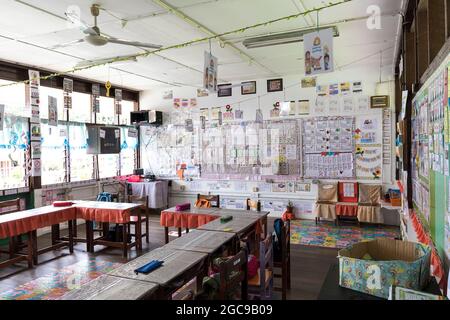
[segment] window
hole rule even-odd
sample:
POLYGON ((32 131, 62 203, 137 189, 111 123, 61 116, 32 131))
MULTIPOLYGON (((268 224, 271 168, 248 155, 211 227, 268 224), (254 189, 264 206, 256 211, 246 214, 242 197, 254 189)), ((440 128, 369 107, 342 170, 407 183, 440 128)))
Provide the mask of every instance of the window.
POLYGON ((102 96, 98 99, 100 99, 100 113, 97 113, 96 118, 96 123, 99 124, 117 124, 117 118, 115 114, 114 98, 104 97, 102 96))
POLYGON ((129 128, 124 128, 124 126, 121 130, 121 145, 120 162, 121 168, 120 175, 127 175, 132 174, 135 167, 135 155, 138 145, 138 141, 137 137, 129 137, 128 134, 129 128))
POLYGON ((70 121, 89 123, 94 122, 92 121, 91 104, 91 94, 85 94, 76 92, 72 92, 72 109, 69 110, 69 116, 70 121))
MULTIPOLYGON (((7 114, 24 117, 30 117, 30 107, 26 105, 25 92, 25 85, 22 83, 14 83, 16 84, 10 86, 0 87, 0 104, 5 105, 5 113, 7 114)), ((4 80, 0 80, 0 85, 13 84, 14 82, 4 80)))
POLYGON ((117 176, 119 171, 119 154, 100 154, 99 153, 98 158, 99 177, 100 179, 104 178, 108 178, 117 176))
POLYGON ((65 182, 66 170, 66 164, 67 124, 60 124, 57 126, 50 126, 45 122, 41 124, 42 143, 41 148, 42 185, 47 185, 65 182))
POLYGON ((134 112, 134 101, 122 100, 122 113, 120 116, 120 123, 118 124, 125 125, 129 125, 131 124, 130 119, 130 114, 133 110, 134 112))
POLYGON ((86 125, 82 124, 75 124, 71 123, 69 126, 69 140, 70 162, 70 180, 73 182, 90 180, 94 178, 94 156, 87 154, 87 132, 86 125))
POLYGON ((40 86, 40 115, 41 119, 48 119, 48 97, 51 96, 57 99, 58 120, 63 121, 67 120, 67 116, 66 111, 64 108, 64 102, 63 91, 60 89, 52 88, 48 87, 40 86))
POLYGON ((5 189, 9 189, 23 187, 27 185, 25 170, 25 156, 28 143, 29 130, 28 127, 28 119, 9 115, 6 115, 4 121, 4 127, 2 131, 0 131, 0 190, 5 189))

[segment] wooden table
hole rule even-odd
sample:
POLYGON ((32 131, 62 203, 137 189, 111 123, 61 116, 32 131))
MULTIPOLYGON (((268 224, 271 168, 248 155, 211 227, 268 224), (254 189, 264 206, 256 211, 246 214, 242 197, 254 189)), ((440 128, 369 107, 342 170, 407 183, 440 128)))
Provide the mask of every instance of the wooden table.
MULTIPOLYGON (((76 209, 76 218, 86 220, 86 239, 77 237, 74 238, 75 242, 86 242, 87 252, 94 252, 95 245, 100 245, 121 248, 123 257, 127 258, 128 254, 128 250, 135 246, 142 251, 142 238, 137 236, 135 242, 127 243, 128 233, 126 226, 124 225, 122 233, 123 242, 109 241, 105 239, 107 235, 110 223, 125 224, 129 222, 132 215, 137 216, 137 228, 141 228, 140 204, 93 201, 74 201, 75 205, 71 206, 76 209), (103 224, 103 235, 94 239, 94 229, 93 222, 95 221, 103 224)), ((67 239, 60 236, 59 224, 52 227, 52 242, 56 242, 67 239)), ((76 219, 70 223, 76 224, 76 219)))
MULTIPOLYGON (((357 291, 342 287, 339 284, 339 264, 336 262, 330 266, 329 270, 319 293, 318 300, 387 300, 385 299, 357 291)), ((431 282, 423 291, 434 294, 441 295, 438 285, 433 277, 431 282)))
POLYGON ((134 280, 139 280, 154 283, 160 286, 156 295, 158 299, 167 299, 174 292, 190 280, 197 276, 197 283, 201 283, 203 276, 207 274, 207 265, 205 262, 208 256, 207 254, 190 251, 177 250, 163 246, 137 258, 110 272, 109 275, 134 280), (159 260, 164 262, 162 266, 148 274, 136 274, 134 270, 148 263, 153 260, 159 260))
POLYGON ((107 275, 102 275, 79 288, 63 296, 60 300, 144 300, 151 299, 154 294, 160 286, 154 283, 128 279, 107 275))
POLYGON ((210 255, 216 252, 223 246, 231 243, 231 247, 235 250, 235 245, 234 241, 236 237, 233 233, 211 231, 197 230, 193 230, 193 231, 183 236, 172 241, 163 247, 167 248, 205 253, 210 255))
POLYGON ((193 207, 187 210, 181 211, 177 211, 175 207, 174 207, 161 211, 160 223, 165 229, 165 243, 169 243, 169 227, 178 227, 178 236, 180 237, 182 233, 182 228, 186 228, 187 232, 191 228, 197 228, 214 220, 222 216, 227 215, 239 216, 257 218, 261 221, 264 226, 264 234, 267 235, 267 217, 270 212, 261 212, 242 210, 237 210, 217 208, 199 208, 193 207))
POLYGON ((27 260, 29 268, 38 263, 38 255, 61 247, 68 246, 70 253, 73 253, 73 242, 72 225, 71 221, 75 218, 76 212, 73 207, 61 207, 45 206, 43 207, 6 214, 0 216, 0 238, 10 237, 24 234, 28 234, 27 249, 27 254, 16 254, 16 257, 0 264, 0 268, 23 260, 27 260), (69 221, 69 236, 67 241, 61 241, 45 248, 38 249, 37 244, 37 230, 43 228, 58 224, 69 221))

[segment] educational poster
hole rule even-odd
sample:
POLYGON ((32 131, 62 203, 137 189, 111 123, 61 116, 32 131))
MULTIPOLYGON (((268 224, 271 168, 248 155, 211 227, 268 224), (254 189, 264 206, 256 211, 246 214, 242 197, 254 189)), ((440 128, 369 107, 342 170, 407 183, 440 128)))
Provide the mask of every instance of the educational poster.
POLYGON ((382 178, 382 153, 380 147, 357 146, 356 151, 356 175, 358 179, 373 179, 377 180, 382 178))
POLYGON ((326 96, 317 96, 316 99, 313 110, 312 114, 315 115, 319 114, 323 114, 327 111, 329 103, 329 98, 326 96))
POLYGON ((367 112, 369 109, 370 103, 370 99, 368 96, 362 95, 357 95, 356 98, 356 111, 359 113, 363 112, 367 112))
POLYGON ((197 91, 197 97, 205 97, 209 95, 209 91, 206 89, 202 89, 198 88, 197 91))
POLYGON ((99 99, 100 95, 100 85, 98 84, 93 84, 92 87, 92 93, 91 97, 92 107, 92 112, 95 113, 99 113, 100 111, 100 103, 99 99))
POLYGON ((346 95, 351 93, 351 86, 350 82, 345 82, 341 83, 339 87, 340 87, 340 91, 342 95, 346 95))
POLYGON ((32 159, 40 159, 41 157, 41 142, 39 141, 32 141, 31 144, 31 155, 32 159))
POLYGON ((301 82, 301 87, 304 88, 312 88, 316 87, 316 78, 314 77, 305 77, 307 78, 303 78, 301 82))
POLYGON ((303 125, 303 145, 304 159, 303 163, 304 177, 309 178, 327 178, 334 179, 354 177, 354 157, 353 153, 354 147, 353 139, 354 117, 322 117, 320 118, 312 118, 304 120, 303 125))
POLYGON ((204 75, 203 88, 207 90, 211 93, 213 92, 217 92, 217 80, 218 62, 217 58, 213 56, 210 52, 205 51, 204 56, 204 75))
POLYGON ((304 35, 304 41, 305 75, 312 75, 335 71, 334 70, 333 45, 333 29, 331 28, 325 30, 315 31, 308 34, 304 35))
POLYGON ((164 91, 163 94, 163 99, 168 100, 173 99, 173 90, 166 90, 168 91, 164 91))
POLYGON ((341 97, 342 109, 342 111, 345 113, 353 114, 355 110, 354 105, 354 99, 352 95, 348 95, 341 97))
POLYGON ((72 79, 64 78, 63 81, 63 88, 64 104, 64 108, 67 109, 71 109, 72 107, 72 99, 73 85, 73 81, 72 79))
POLYGON ((3 131, 4 122, 5 106, 2 104, 0 104, 0 131, 3 131))
POLYGON ((298 114, 301 115, 308 115, 310 112, 310 101, 308 100, 299 100, 298 103, 298 114))
POLYGON ((360 81, 356 82, 353 82, 352 86, 353 90, 353 93, 361 93, 363 90, 362 86, 362 82, 360 81))
POLYGON ((328 91, 329 89, 328 85, 317 85, 316 88, 316 92, 317 96, 326 96, 328 95, 328 91))
POLYGON ((122 113, 122 89, 115 89, 115 114, 117 115, 121 115, 122 113))
POLYGON ((48 97, 48 125, 51 126, 57 126, 58 124, 58 117, 57 100, 55 97, 49 96, 48 97))

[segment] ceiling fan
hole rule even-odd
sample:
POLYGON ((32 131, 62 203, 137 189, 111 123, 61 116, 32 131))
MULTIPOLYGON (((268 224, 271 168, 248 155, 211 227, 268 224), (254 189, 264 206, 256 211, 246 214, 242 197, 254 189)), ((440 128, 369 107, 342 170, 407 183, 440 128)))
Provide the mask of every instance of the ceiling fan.
POLYGON ((86 42, 92 45, 97 46, 102 46, 111 43, 154 49, 158 49, 162 47, 161 45, 124 40, 105 35, 101 33, 100 29, 97 24, 97 18, 100 13, 100 6, 97 4, 93 4, 90 9, 91 13, 94 18, 94 26, 90 26, 82 20, 77 13, 73 12, 64 12, 69 22, 80 27, 80 28, 86 36, 82 39, 76 40, 68 43, 56 45, 50 48, 53 49, 64 47, 79 43, 86 42))

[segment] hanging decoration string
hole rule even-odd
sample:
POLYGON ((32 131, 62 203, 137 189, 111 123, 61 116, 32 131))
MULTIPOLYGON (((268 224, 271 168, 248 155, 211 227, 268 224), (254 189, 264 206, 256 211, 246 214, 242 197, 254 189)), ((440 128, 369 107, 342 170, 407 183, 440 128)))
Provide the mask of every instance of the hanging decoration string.
MULTIPOLYGON (((45 76, 41 76, 39 80, 46 80, 55 77, 62 76, 84 70, 106 65, 117 62, 124 61, 141 57, 147 57, 154 54, 173 49, 178 49, 187 47, 195 44, 217 39, 234 34, 244 33, 249 30, 261 27, 265 27, 272 24, 298 18, 309 14, 341 5, 353 1, 351 0, 344 0, 334 3, 329 3, 318 8, 315 8, 299 13, 270 20, 265 22, 259 23, 252 25, 229 31, 219 34, 202 38, 196 39, 179 44, 172 45, 151 51, 147 51, 140 53, 123 57, 118 57, 105 62, 98 62, 100 63, 86 66, 75 67, 66 71, 52 73, 45 76)), ((31 80, 25 80, 23 81, 0 85, 0 87, 5 87, 21 83, 28 84, 31 80)))

